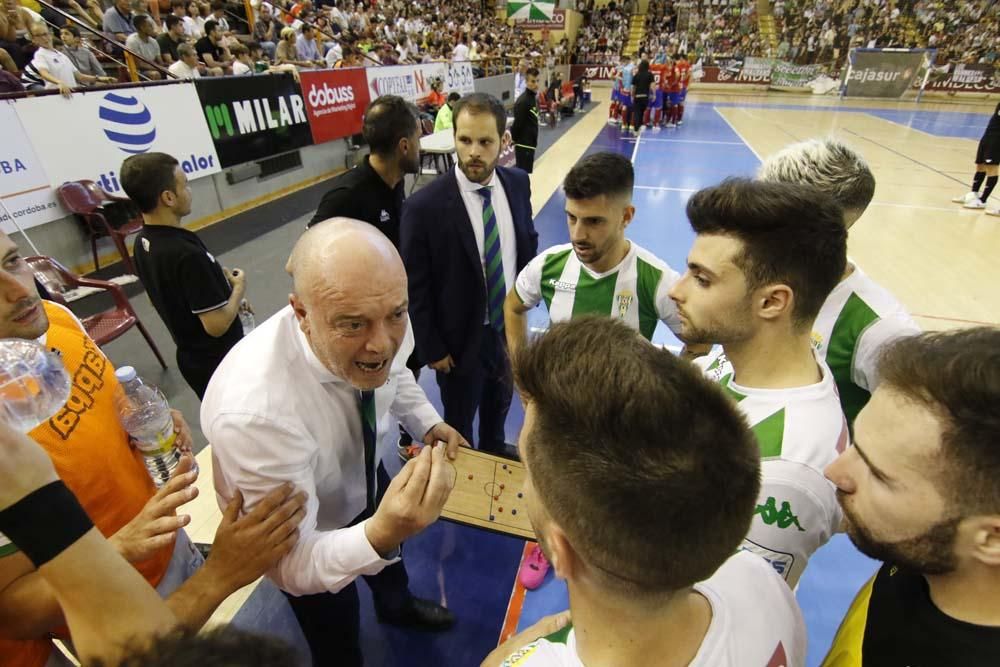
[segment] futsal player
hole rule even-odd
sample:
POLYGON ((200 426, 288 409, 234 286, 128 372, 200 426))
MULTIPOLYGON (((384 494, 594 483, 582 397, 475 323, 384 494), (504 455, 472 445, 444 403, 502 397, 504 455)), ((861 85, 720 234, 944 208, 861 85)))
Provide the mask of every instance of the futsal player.
POLYGON ((668 106, 667 109, 665 126, 668 128, 673 128, 677 127, 678 107, 681 101, 680 94, 680 74, 675 59, 671 58, 666 64, 664 84, 663 85, 668 106))
POLYGON ((675 122, 678 127, 683 124, 684 104, 691 79, 691 66, 684 52, 679 52, 676 57, 675 68, 677 70, 680 86, 678 100, 676 105, 675 122))
MULTIPOLYGON (((621 320, 650 340, 658 322, 662 321, 675 332, 681 329, 676 307, 668 293, 680 276, 665 262, 625 237, 625 231, 635 214, 632 198, 634 171, 629 159, 617 153, 603 152, 583 157, 569 172, 564 182, 567 222, 571 243, 555 246, 538 254, 519 274, 514 289, 507 296, 504 307, 505 332, 512 358, 523 347, 527 338, 527 312, 543 301, 553 324, 589 313, 621 320)), ((537 544, 525 559, 519 571, 519 581, 530 591, 540 586, 550 566, 537 544)))
MULTIPOLYGON (((956 197, 952 201, 956 203, 962 203, 967 209, 985 209, 987 201, 998 182, 998 164, 1000 164, 1000 102, 994 112, 978 145, 975 159, 976 169, 972 182, 971 191, 962 196, 956 197), (985 179, 985 186, 980 196, 979 190, 985 179)), ((1000 216, 1000 208, 995 208, 986 211, 989 215, 1000 216)))
POLYGON ((622 73, 621 77, 622 85, 620 93, 621 113, 621 127, 623 133, 627 133, 631 126, 633 101, 631 94, 632 90, 634 71, 631 57, 626 55, 622 57, 622 73))

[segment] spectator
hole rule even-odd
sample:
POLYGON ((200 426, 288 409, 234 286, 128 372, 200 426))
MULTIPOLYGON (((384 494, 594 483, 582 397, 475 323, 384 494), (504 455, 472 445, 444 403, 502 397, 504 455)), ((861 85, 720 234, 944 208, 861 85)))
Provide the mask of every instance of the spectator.
POLYGON ((228 21, 226 17, 225 4, 222 0, 212 0, 211 5, 211 13, 208 19, 215 21, 219 29, 224 37, 228 37, 232 34, 230 28, 228 21))
POLYGON ((282 26, 279 22, 274 19, 269 4, 265 3, 261 5, 254 27, 253 34, 254 39, 258 42, 269 59, 274 59, 275 55, 276 44, 279 38, 282 26))
POLYGON ((296 64, 302 67, 322 67, 326 64, 319 52, 319 48, 315 36, 315 32, 313 26, 309 24, 302 25, 301 35, 297 37, 295 44, 296 56, 298 61, 296 64))
POLYGON ((250 51, 247 46, 239 44, 231 48, 231 52, 234 58, 233 71, 233 75, 253 75, 255 67, 254 62, 251 58, 250 51))
POLYGON ((462 96, 457 93, 452 91, 449 95, 445 104, 439 109, 435 119, 434 131, 436 132, 453 128, 453 109, 455 105, 462 96))
POLYGON ((199 39, 205 35, 205 20, 201 14, 201 8, 199 4, 193 0, 187 4, 187 12, 193 26, 194 39, 199 39))
MULTIPOLYGON (((171 0, 171 15, 179 19, 182 23, 182 33, 187 41, 193 41, 199 37, 195 23, 192 18, 188 15, 186 5, 187 0, 171 0)), ((169 30, 169 26, 165 19, 164 26, 164 30, 169 30)), ((175 55, 174 61, 178 60, 175 55)))
POLYGON ((226 48, 221 45, 222 35, 214 21, 207 21, 204 26, 205 36, 198 40, 195 45, 195 49, 199 57, 209 69, 219 69, 228 74, 232 74, 232 59, 226 48))
POLYGON ((30 27, 32 41, 37 49, 30 63, 26 66, 21 80, 29 88, 33 87, 56 88, 66 97, 70 96, 72 88, 79 84, 110 83, 114 81, 111 77, 88 75, 77 70, 70 58, 63 53, 53 48, 51 34, 46 24, 37 22, 30 27))
MULTIPOLYGON (((178 46, 177 51, 179 59, 170 66, 168 70, 171 74, 180 79, 195 79, 201 77, 197 55, 195 48, 191 45, 186 43, 178 46)), ((208 75, 222 75, 222 70, 218 68, 211 69, 208 75)))
POLYGON ((278 65, 288 64, 293 66, 307 68, 312 67, 314 63, 309 60, 303 60, 299 59, 296 47, 297 35, 294 28, 290 27, 284 27, 280 34, 281 40, 277 46, 275 60, 278 65))
POLYGON ((105 11, 103 18, 102 30, 120 43, 124 43, 128 35, 134 33, 133 17, 130 0, 114 0, 114 4, 105 11))
POLYGON ((457 62, 464 62, 469 60, 469 49, 465 42, 466 42, 466 37, 464 34, 460 36, 457 44, 452 51, 452 61, 457 62))
POLYGON ((336 64, 344 59, 345 51, 340 41, 334 41, 325 56, 325 62, 327 67, 336 67, 336 64))
POLYGON ((179 61, 180 57, 178 53, 179 46, 187 43, 184 32, 184 23, 181 18, 173 14, 166 16, 165 22, 166 30, 157 37, 157 42, 159 46, 162 60, 165 65, 169 66, 179 61))
POLYGON ((133 19, 136 32, 128 36, 124 44, 129 50, 142 57, 142 60, 136 58, 136 65, 141 74, 150 79, 157 80, 161 79, 162 75, 156 67, 158 65, 162 66, 163 62, 158 41, 154 38, 155 32, 155 24, 150 16, 143 14, 136 14, 133 19))
POLYGON ((90 48, 82 41, 79 30, 76 26, 68 25, 61 29, 60 38, 63 43, 62 51, 70 60, 80 73, 97 77, 107 77, 106 73, 90 48))

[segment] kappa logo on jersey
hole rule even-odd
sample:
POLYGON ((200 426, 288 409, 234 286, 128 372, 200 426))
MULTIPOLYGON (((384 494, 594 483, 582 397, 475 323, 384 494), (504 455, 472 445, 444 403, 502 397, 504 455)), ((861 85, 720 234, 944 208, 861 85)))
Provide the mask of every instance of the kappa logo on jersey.
POLYGON ((147 252, 149 252, 150 248, 150 243, 148 239, 147 238, 143 238, 141 242, 142 244, 143 249, 147 252))
POLYGON ((618 307, 618 316, 621 318, 625 318, 628 312, 628 310, 635 296, 630 292, 624 292, 617 295, 618 307))
POLYGON ((757 505, 754 514, 759 514, 763 522, 768 526, 775 525, 780 529, 784 530, 794 525, 801 533, 806 531, 801 525, 798 518, 791 510, 790 503, 786 501, 782 501, 780 511, 777 507, 777 500, 773 497, 769 497, 763 505, 757 505))
POLYGON ((560 291, 564 291, 575 292, 577 286, 575 283, 571 283, 554 279, 550 279, 549 284, 555 289, 560 291))
POLYGON ((383 209, 380 214, 380 222, 386 222, 390 220, 390 215, 387 211, 383 209))
POLYGON ((726 373, 726 366, 727 360, 724 354, 720 354, 705 370, 706 377, 712 381, 717 383, 721 381, 726 373))
POLYGON ((540 643, 536 641, 520 649, 505 659, 501 666, 502 667, 516 667, 519 665, 524 664, 525 660, 537 651, 540 643))

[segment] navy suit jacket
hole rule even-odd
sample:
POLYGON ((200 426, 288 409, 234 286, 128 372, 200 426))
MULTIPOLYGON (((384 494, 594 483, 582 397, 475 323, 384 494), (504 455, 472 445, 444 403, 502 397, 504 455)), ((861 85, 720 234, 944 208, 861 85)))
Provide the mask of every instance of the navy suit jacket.
MULTIPOLYGON (((400 251, 406 267, 409 285, 409 312, 416 343, 417 357, 423 363, 434 363, 451 354, 460 374, 464 362, 477 357, 486 310, 486 290, 481 258, 469 217, 454 171, 448 171, 405 201, 400 225, 400 251)), ((538 236, 532 219, 529 177, 519 169, 497 167, 496 172, 505 192, 512 214, 517 253, 516 274, 537 254, 538 236)))

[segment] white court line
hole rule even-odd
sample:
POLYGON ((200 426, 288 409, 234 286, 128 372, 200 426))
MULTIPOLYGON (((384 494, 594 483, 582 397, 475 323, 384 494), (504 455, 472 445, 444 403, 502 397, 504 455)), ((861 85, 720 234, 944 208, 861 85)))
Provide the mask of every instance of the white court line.
POLYGON ((757 152, 735 127, 721 112, 718 107, 713 107, 714 110, 739 138, 744 145, 755 155, 759 162, 763 162, 762 158, 757 152))
POLYGON ((870 205, 902 208, 928 210, 934 210, 954 212, 965 210, 960 204, 953 207, 943 207, 903 204, 872 201, 870 205))
POLYGON ((656 186, 646 186, 634 185, 633 188, 636 189, 646 190, 663 191, 688 192, 697 192, 697 189, 683 188, 679 188, 656 186))
POLYGON ((636 159, 641 139, 643 131, 642 133, 641 129, 636 135, 635 140, 635 144, 631 158, 631 161, 634 166, 636 159))
MULTIPOLYGON (((716 141, 704 140, 693 140, 671 139, 665 139, 647 138, 649 137, 643 139, 648 142, 669 143, 709 144, 722 145, 743 145, 743 142, 716 141)), ((626 141, 632 141, 632 139, 626 139, 626 141)))

